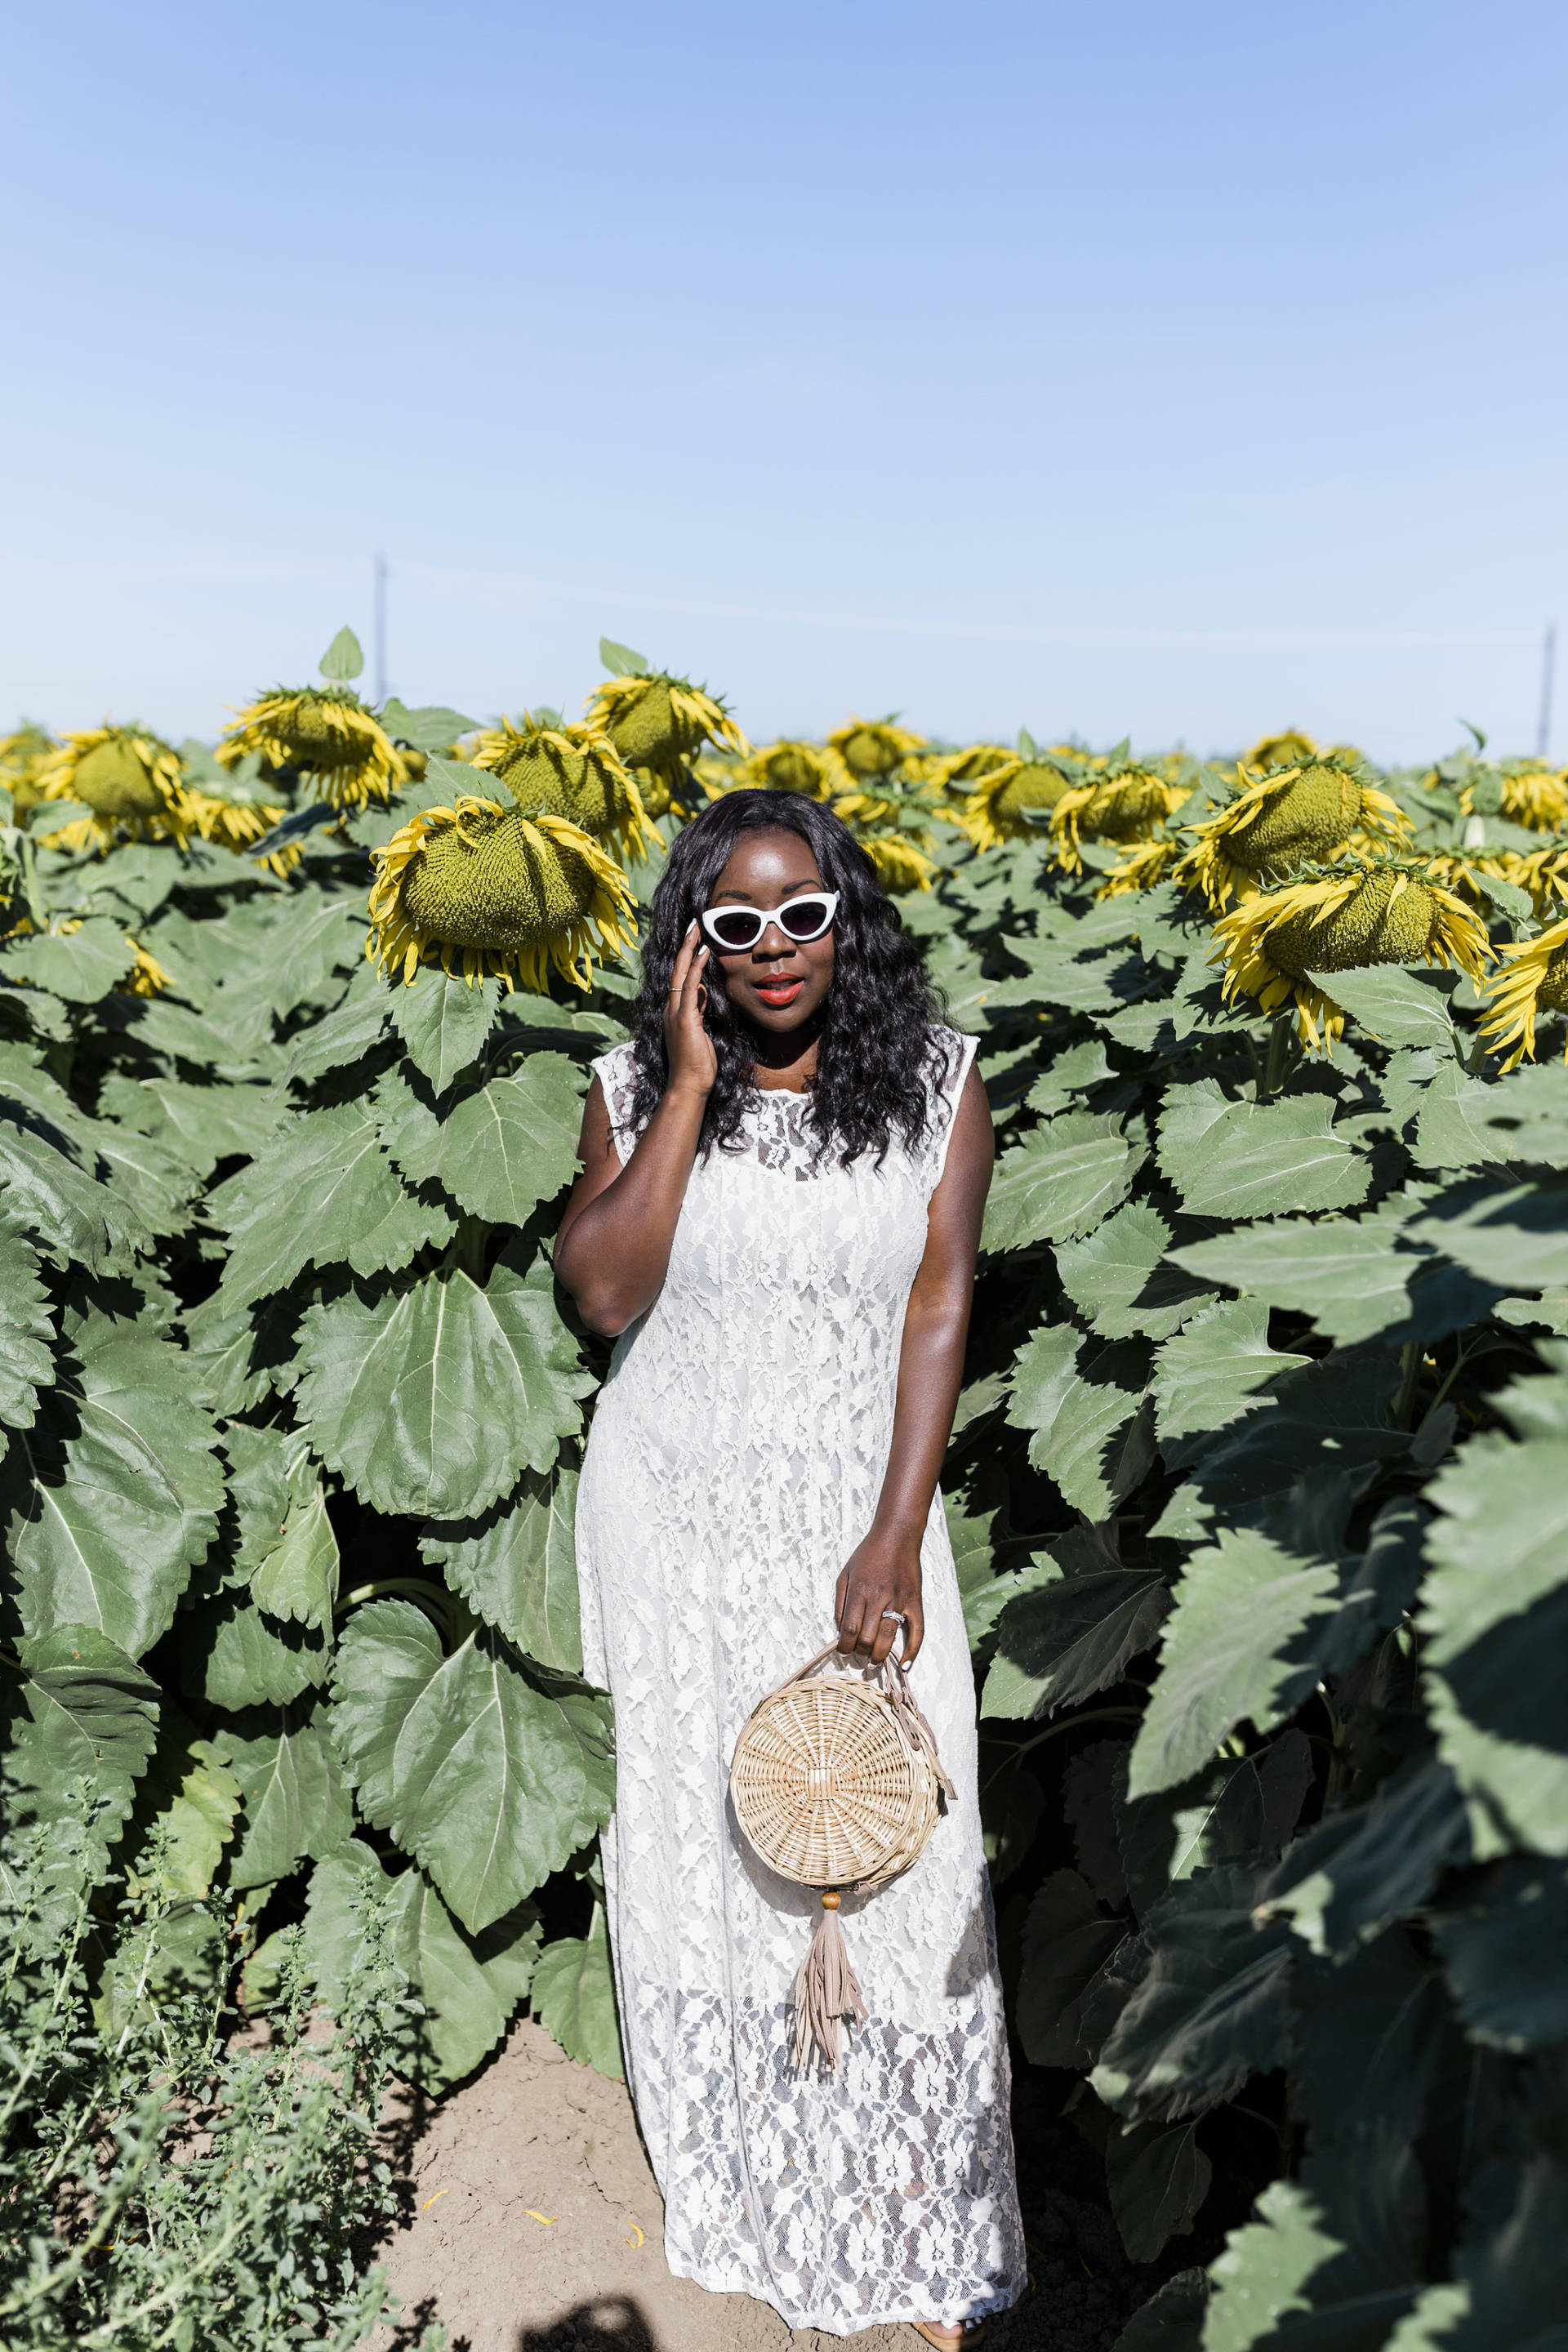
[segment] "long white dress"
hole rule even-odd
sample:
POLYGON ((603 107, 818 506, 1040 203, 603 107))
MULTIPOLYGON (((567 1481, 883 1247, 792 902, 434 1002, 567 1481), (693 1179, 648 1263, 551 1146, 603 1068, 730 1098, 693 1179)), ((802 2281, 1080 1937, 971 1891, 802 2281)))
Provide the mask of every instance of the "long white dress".
MULTIPOLYGON (((819 1913, 814 1895, 767 1872, 742 1843, 728 1808, 728 1764, 754 1703, 832 1639, 836 1577, 872 1521, 889 1452, 903 1318, 973 1040, 945 1032, 951 1073, 933 1097, 937 1129, 913 1156, 894 1143, 883 1164, 819 1165, 803 1097, 767 1091, 746 1122, 743 1150, 716 1150, 692 1167, 660 1295, 619 1340, 596 1410, 578 1496, 577 1549, 587 1674, 613 1693, 617 1738, 617 1811, 602 1841, 609 1922, 630 2088, 663 2198, 669 2267, 710 2289, 745 2292, 769 2303, 792 2325, 844 2336, 879 2323, 975 2316, 1015 2301, 1026 2274, 1008 2115, 1009 2069, 978 1812, 973 1684, 951 1548, 939 1496, 921 1545, 926 1640, 912 1681, 958 1794, 914 1868, 880 1892, 843 1901, 844 1935, 869 2010, 838 2075, 793 2074, 785 2004, 819 1913)), ((631 1050, 625 1045, 596 1062, 623 1161, 630 1156, 631 1050)))

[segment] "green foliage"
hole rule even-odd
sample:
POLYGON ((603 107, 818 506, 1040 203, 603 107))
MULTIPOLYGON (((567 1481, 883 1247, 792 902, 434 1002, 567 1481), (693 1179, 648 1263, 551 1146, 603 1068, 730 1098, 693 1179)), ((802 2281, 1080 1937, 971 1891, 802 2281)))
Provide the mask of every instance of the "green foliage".
MULTIPOLYGON (((410 2006, 392 1937, 366 1906, 354 1917, 352 1958, 334 1991, 335 2032, 304 2037, 313 1992, 292 1930, 279 1954, 279 1996, 266 2044, 232 2042, 223 1980, 205 1961, 232 1924, 222 1902, 190 1893, 190 1827, 162 1812, 131 1876, 105 1879, 92 1864, 99 1843, 78 1782, 54 1824, 10 1833, 0 1867, 0 2042, 7 2084, 0 2125, 9 2225, 0 2240, 0 2340, 8 2347, 81 2347, 81 2352, 150 2352, 165 2346, 280 2352, 306 2341, 345 2348, 368 2338, 393 2304, 384 2272, 361 2273, 354 2240, 394 2210, 388 2170, 373 2140, 387 2072, 410 2006)), ((187 1772, 174 1811, 197 1807, 187 1772)))
MULTIPOLYGON (((960 1023, 976 1031, 1001 1141, 945 1501, 980 1686, 984 1821, 1012 2015, 1026 2060, 1080 2074, 1128 2252, 1151 2262, 1207 2218, 1235 2109, 1258 2201, 1214 2263, 1173 2277, 1126 2331, 1121 2352, 1555 2347, 1568 2293, 1562 1948, 1568 1911, 1568 1072, 1546 1013, 1540 1065, 1500 1076, 1468 985, 1422 966, 1331 974, 1348 1024, 1331 1059, 1310 1058, 1248 998, 1221 1002, 1211 918, 1173 885, 1100 898, 1100 867, 1064 878, 1040 834, 980 854, 935 818, 937 885, 903 907, 960 1023)), ((15 833, 0 939, 0 1410, 5 1541, 0 1667, 15 1804, 34 1827, 3 2030, 58 2067, 61 2021, 39 2024, 45 1931, 74 1953, 62 1999, 89 2058, 58 2093, 91 2139, 111 2088, 121 2134, 79 2211, 109 2216, 115 2260, 79 2261, 58 2203, 8 2279, 45 2319, 0 2315, 0 2343, 353 2343, 382 2292, 342 2262, 376 2186, 345 2113, 380 2066, 444 2089, 482 2063, 523 2000, 576 2058, 621 2071, 604 1909, 572 1935, 615 1788, 608 1704, 583 1683, 573 1526, 583 1426, 606 1361, 556 1297, 549 1246, 572 1176, 589 1057, 625 1034, 628 974, 520 997, 429 970, 389 982, 363 957, 369 847, 479 779, 451 751, 474 723, 454 709, 388 703, 384 721, 426 774, 355 817, 300 805, 266 845, 286 872, 193 840, 72 854, 15 833), (150 2102, 154 2028, 195 2083, 198 2037, 240 2179, 161 2159, 172 2125, 150 2102), (225 2056, 213 2037, 237 1973, 276 2047, 225 2056), (311 2074, 289 2039, 313 1997, 353 2029, 311 2074), (79 1863, 42 1892, 40 1841, 76 1837, 79 1863), (140 996, 140 947, 169 984, 140 996)), ((1505 776, 1468 753, 1393 789, 1427 855, 1546 843, 1500 818, 1505 776)), ((1517 885, 1478 871, 1473 885, 1500 947, 1538 919, 1517 885)), ((231 775, 187 745, 194 783, 290 800, 291 776, 231 775)), ((39 2198, 47 2133, 30 2074, 17 2195, 39 2198)), ((363 666, 346 630, 321 664, 341 683, 363 666)), ((605 643, 611 675, 645 673, 642 656, 605 643)))

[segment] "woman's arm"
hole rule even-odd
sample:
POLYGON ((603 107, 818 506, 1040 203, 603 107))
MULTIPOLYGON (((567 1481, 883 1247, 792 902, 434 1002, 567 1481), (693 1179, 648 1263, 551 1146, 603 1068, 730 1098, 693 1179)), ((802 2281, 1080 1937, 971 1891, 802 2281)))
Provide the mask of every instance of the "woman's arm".
POLYGON ((879 1663, 887 1655, 898 1629, 882 1612, 895 1610, 907 1619, 905 1658, 913 1659, 923 1641, 920 1547, 952 1430, 961 1383, 981 1226, 995 1149, 984 1089, 973 1066, 960 1097, 943 1174, 930 1202, 927 1246, 910 1297, 902 1338, 890 1454, 873 1526, 843 1569, 835 1596, 840 1650, 879 1663))
POLYGON ((596 1077, 587 1097, 578 1154, 584 1164, 563 1214, 555 1246, 554 1270, 592 1329, 616 1337, 653 1302, 665 1278, 672 1243, 718 1063, 702 1021, 703 979, 709 950, 699 944, 694 922, 676 962, 664 1020, 669 1080, 627 1166, 620 1169, 602 1087, 596 1077))

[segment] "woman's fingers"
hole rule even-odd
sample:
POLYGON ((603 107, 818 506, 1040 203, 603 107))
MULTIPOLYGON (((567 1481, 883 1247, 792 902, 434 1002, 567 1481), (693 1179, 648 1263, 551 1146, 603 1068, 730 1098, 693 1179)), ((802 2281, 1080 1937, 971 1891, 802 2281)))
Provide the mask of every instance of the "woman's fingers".
POLYGON ((912 1664, 923 1643, 923 1612, 919 1602, 911 1602, 907 1610, 902 1659, 905 1665, 912 1664))
POLYGON ((672 1006, 679 1006, 697 949, 698 938, 698 927, 695 919, 689 926, 677 955, 671 976, 669 996, 672 1006))

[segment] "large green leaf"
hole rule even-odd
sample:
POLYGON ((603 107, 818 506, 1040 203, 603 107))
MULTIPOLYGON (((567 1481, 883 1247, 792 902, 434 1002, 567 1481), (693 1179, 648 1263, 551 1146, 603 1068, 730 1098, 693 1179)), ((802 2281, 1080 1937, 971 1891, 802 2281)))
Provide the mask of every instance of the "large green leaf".
POLYGON ((291 1508, 279 1542, 269 1549, 252 1579, 251 1591, 258 1606, 272 1617, 322 1628, 331 1627, 339 1589, 339 1549, 322 1490, 319 1486, 307 1501, 291 1508))
POLYGON ((1467 2293, 1467 2305, 1458 2324, 1438 2340, 1446 2352, 1502 2352, 1502 2347, 1519 2347, 1519 2352, 1568 2352, 1568 2179, 1558 2148, 1533 2153, 1527 2163, 1493 2163, 1479 2169, 1468 2190, 1469 2231, 1453 2260, 1459 2285, 1450 2308, 1458 2312, 1458 2292, 1467 2293))
POLYGON ((272 1011, 281 1021, 301 1005, 335 1004, 342 994, 342 973, 355 970, 363 957, 364 898, 359 890, 321 899, 313 907, 297 904, 276 928, 267 956, 267 993, 272 1011))
POLYGON ((1130 1658, 1151 1647, 1170 1605, 1169 1591, 1157 1574, 1145 1570, 1106 1570, 1057 1578, 1012 1600, 998 1620, 997 1652, 984 1684, 981 1713, 986 1717, 1038 1717, 1089 1696, 1120 1680, 1130 1658))
POLYGON ((36 1419, 38 1391, 52 1383, 55 1375, 53 1319, 46 1292, 38 1277, 38 1258, 30 1243, 16 1231, 0 1231, 0 1425, 17 1430, 31 1428, 36 1419))
POLYGON ((426 752, 439 752, 479 726, 479 722, 446 706, 406 707, 395 697, 388 698, 381 712, 382 724, 395 740, 426 752))
POLYGON ((1509 1291, 1533 1292, 1568 1285, 1568 1184, 1559 1182, 1501 1187, 1482 1178, 1456 1186, 1434 1202, 1426 1216, 1412 1228, 1412 1238, 1447 1255, 1481 1279, 1509 1291))
POLYGON ((339 1068, 362 1063, 372 1054, 388 1030, 393 1006, 384 982, 367 965, 364 982, 355 979, 340 1006, 302 1030, 289 1043, 282 1074, 290 1084, 308 1085, 339 1068))
POLYGON ((8 1579, 26 1633, 37 1635, 60 1623, 94 1623, 132 1655, 140 1655, 167 1630, 193 1566, 205 1558, 224 1496, 215 1425, 190 1398, 181 1350, 155 1337, 95 1316, 81 1327, 34 1429, 14 1434, 6 1465, 8 1579))
POLYGON ((493 979, 472 985, 432 967, 420 968, 412 984, 394 992, 393 1014, 408 1058, 441 1096, 461 1071, 479 1058, 500 1008, 500 985, 493 979))
POLYGON ((72 1004, 94 1004, 132 971, 135 952, 121 926, 105 916, 91 916, 68 935, 40 933, 9 943, 0 963, 0 973, 14 974, 72 1004))
POLYGON ((1213 1307, 1194 1318, 1184 1328, 1163 1343, 1156 1358, 1152 1386, 1159 1447, 1169 1468, 1182 1468, 1201 1450, 1181 1443, 1194 1433, 1211 1433, 1238 1417, 1270 1382, 1310 1360, 1302 1355, 1271 1349, 1268 1339, 1268 1308, 1261 1303, 1244 1299, 1213 1307))
POLYGON ((1365 1465, 1385 1463, 1409 1451, 1410 1436, 1387 1425, 1385 1412, 1398 1382, 1398 1366, 1386 1359, 1345 1360, 1332 1356, 1282 1377, 1271 1400, 1226 1427, 1201 1457, 1193 1474, 1210 1508, 1235 1513, 1267 1497, 1322 1485, 1365 1465))
POLYGON ((525 1275, 510 1249, 498 1260, 483 1289, 459 1268, 443 1272, 367 1305, 353 1296, 308 1310, 300 1329, 300 1353, 307 1369, 297 1395, 315 1451, 377 1510, 447 1518, 478 1517, 529 1468, 543 1473, 554 1463, 560 1442, 581 1424, 580 1398, 595 1385, 554 1307, 550 1268, 540 1259, 525 1275))
POLYGON ((563 1938, 545 1946, 540 1953, 530 1991, 533 2015, 572 2057, 616 2081, 625 2079, 606 1927, 603 1907, 596 1904, 587 1938, 563 1938))
POLYGON ((497 1920, 563 1864, 606 1820, 614 1798, 614 1777, 602 1716, 586 1697, 556 1698, 527 1679, 500 1639, 487 1628, 446 1658, 428 1620, 407 1601, 376 1601, 353 1612, 342 1637, 333 1683, 332 1734, 368 1819, 415 1854, 464 1926, 473 1933, 497 1920))
POLYGON ((1085 1240, 1059 1244, 1055 1255, 1063 1289, 1100 1337, 1112 1339, 1135 1338, 1165 1339, 1202 1307, 1213 1302, 1215 1294, 1166 1262, 1172 1229, 1163 1217, 1143 1203, 1126 1203, 1085 1240))
POLYGON ((1258 2219, 1229 2233, 1225 2249, 1210 2266, 1215 2292, 1205 2319, 1202 2352, 1252 2352, 1252 2347, 1288 2343, 1281 2323, 1311 2308, 1308 2283, 1344 2251, 1343 2242, 1326 2229, 1321 2206, 1298 2183, 1279 2179, 1265 2189, 1257 2200, 1258 2219))
POLYGON ((1425 1170, 1467 1169, 1498 1163, 1510 1157, 1505 1142, 1488 1129, 1488 1114, 1496 1101, 1496 1083, 1468 1076, 1458 1064, 1449 1060, 1439 1068, 1420 1104, 1412 1153, 1415 1167, 1425 1170))
POLYGON ((177 1707, 164 1700, 155 1751, 137 1790, 131 1837, 132 1874, 142 1875, 146 1843, 155 1833, 162 1845, 162 1884, 168 1893, 195 1899, 207 1895, 231 1838, 242 1795, 217 1744, 200 1737, 177 1707))
POLYGON ((1290 1711, 1317 1678, 1316 1660, 1295 1646, 1314 1621, 1334 1613, 1339 1599, 1339 1573, 1331 1562, 1302 1560, 1256 1530, 1226 1528, 1214 1547, 1191 1555, 1163 1637, 1160 1669, 1131 1754, 1129 1788, 1134 1798, 1173 1786, 1199 1769, 1243 1719, 1264 1731, 1290 1711))
POLYGON ((181 1687, 230 1712, 263 1705, 286 1706, 303 1697, 325 1680, 331 1661, 326 1635, 320 1629, 270 1622, 246 1593, 231 1592, 195 1613, 181 1644, 181 1687))
POLYGON ((476 1524, 433 1523, 419 1538, 422 1556, 443 1568, 446 1580, 482 1618, 538 1663, 577 1675, 582 1667, 574 1526, 577 1473, 562 1464, 549 1476, 528 1472, 512 1496, 476 1524))
POLYGON ((548 1052, 532 1055, 514 1076, 493 1078, 479 1092, 462 1097, 442 1120, 423 1108, 405 1085, 399 1105, 383 1129, 387 1148, 409 1181, 437 1181, 464 1211, 491 1224, 521 1225, 541 1200, 549 1200, 574 1177, 585 1074, 566 1055, 548 1052))
POLYGON ((1338 1961, 1295 1956, 1292 1973, 1294 2111, 1308 2126, 1313 2149, 1326 2152, 1340 2144, 1391 2132, 1411 2142, 1425 2125, 1443 2131, 1429 2105, 1444 2042, 1453 2031, 1437 1969, 1417 1953, 1405 1931, 1394 1927, 1338 1961))
POLYGON ((1104 1520, 1146 1470, 1152 1457, 1152 1439, 1147 1415, 1136 1422, 1144 1387, 1148 1355, 1134 1343, 1089 1344, 1079 1350, 1078 1332, 1069 1325, 1046 1326, 1019 1351, 1006 1417, 1013 1425, 1031 1430, 1029 1460, 1050 1474, 1068 1504, 1096 1523, 1104 1520))
POLYGON ((1465 1810, 1451 1772, 1442 1763, 1416 1758, 1365 1803, 1324 1820, 1295 1845, 1274 1881, 1269 1911, 1288 1917, 1313 1950, 1341 1957, 1395 1918, 1417 1910, 1445 1866, 1468 1860, 1470 1842, 1465 1810))
POLYGON ((1125 1199, 1148 1150, 1141 1131, 1128 1136, 1120 1118, 1071 1110, 1056 1117, 999 1159, 988 1200, 982 1245, 988 1252, 1000 1253, 1042 1240, 1067 1241, 1089 1232, 1125 1199))
POLYGON ((1423 967, 1384 966, 1314 975, 1316 984, 1382 1044, 1393 1047, 1432 1047, 1452 1051, 1452 1026, 1447 1002, 1458 976, 1423 967))
POLYGON ((1550 1340, 1542 1347, 1554 1376, 1514 1385, 1497 1401, 1501 1411, 1527 1433, 1521 1444, 1493 1431, 1474 1438, 1428 1490, 1441 1515, 1426 1532, 1432 1567, 1421 1596, 1430 1702, 1440 1750, 1472 1803, 1472 1827, 1480 1854, 1499 1850, 1500 1837, 1568 1856, 1568 1349, 1550 1340))
POLYGON ((1172 1252, 1176 1262, 1202 1279, 1223 1283, 1269 1304, 1310 1314, 1327 1335, 1346 1343, 1364 1339, 1398 1321, 1408 1312, 1410 1282, 1424 1262, 1418 1255, 1402 1253, 1397 1234, 1383 1220, 1332 1217, 1317 1222, 1284 1217, 1172 1252))
POLYGON ((1289 1211, 1346 1208, 1364 1198, 1371 1181, 1371 1165, 1332 1125, 1332 1104, 1320 1095, 1295 1096, 1269 1104, 1227 1100, 1216 1081, 1205 1079, 1171 1090, 1160 1125, 1159 1159, 1163 1174, 1181 1190, 1187 1212, 1244 1220, 1289 1211))
POLYGON ((345 1262, 362 1276, 401 1268, 428 1243, 443 1244, 455 1231, 454 1220, 438 1202, 421 1200, 404 1184, 380 1144, 377 1122, 369 1106, 349 1105, 309 1114, 291 1121, 250 1166, 214 1195, 215 1213, 226 1222, 231 1245, 221 1285, 220 1297, 234 1307, 287 1286, 307 1265, 345 1262))
POLYGON ((1105 2152, 1107 2182, 1113 2215, 1129 2258, 1137 2263, 1155 2260, 1172 2235, 1190 2233, 1194 2218, 1208 2191, 1212 2177, 1211 2162, 1197 2145, 1194 2126, 1189 2122, 1172 2125, 1146 2123, 1125 2127, 1109 2140, 1105 2152))
POLYGON ((300 1718, 284 1709, 271 1727, 243 1736, 239 1726, 224 1731, 219 1745, 244 1797, 244 1837, 231 1871, 231 1883, 237 1887, 260 1886, 285 1877, 303 1857, 321 1859, 340 1845, 353 1829, 353 1812, 338 1758, 327 1738, 319 1709, 300 1718))
POLYGON ((114 1272, 131 1265, 138 1253, 151 1253, 154 1239, 136 1212, 115 1192, 81 1170, 62 1151, 29 1127, 24 1107, 0 1097, 0 1204, 9 1226, 25 1230, 41 1254, 62 1265, 75 1262, 95 1272, 114 1272))
POLYGON ((317 1474, 306 1444, 296 1431, 231 1422, 224 1432, 221 1444, 229 1466, 228 1489, 237 1521, 232 1554, 237 1573, 248 1581, 282 1540, 291 1512, 308 1502, 316 1490, 317 1474))
POLYGON ((340 2001, 363 1937, 367 1905, 379 1909, 391 1931, 393 1957, 406 1974, 424 2011, 416 2025, 411 2073, 432 2088, 442 2089, 468 2074, 500 2038, 532 1978, 540 1930, 531 1906, 524 1905, 477 1938, 464 1934, 422 1873, 412 1866, 392 1877, 363 1842, 352 1838, 319 1864, 311 1874, 304 1927, 305 1954, 329 2011, 340 2001))
POLYGON ((1143 1931, 1151 1950, 1150 1968, 1123 2009, 1103 2049, 1092 2080, 1100 2098, 1125 2116, 1175 2118, 1207 2108, 1232 2095, 1248 2074, 1282 2064, 1289 2047, 1289 1930, 1284 1922, 1259 1919, 1257 1907, 1264 1881, 1245 1864, 1226 1864, 1183 1881, 1149 1911, 1143 1931))
POLYGON ((1176 2273, 1161 2286, 1148 2302, 1140 2306, 1116 2341, 1111 2352, 1202 2352, 1202 2330, 1211 2290, 1206 2272, 1194 2267, 1176 2273))
POLYGON ((0 1656, 0 1685, 9 1685, 13 1718, 5 1738, 11 1766, 30 1809, 47 1819, 59 1818, 65 1791, 73 1781, 85 1780, 103 1810, 103 1828, 110 1836, 130 1813, 135 1784, 153 1753, 157 1736, 159 1693, 158 1685, 94 1624, 61 1625, 19 1644, 15 1666, 0 1656))
POLYGON ((1213 1758, 1198 1773, 1171 1788, 1134 1799, 1128 1797, 1126 1767, 1119 1772, 1112 1794, 1114 1819, 1127 1887, 1135 1911, 1142 1917, 1171 1885, 1220 1862, 1263 1852, 1268 1843, 1267 1791, 1262 1773, 1254 1759, 1226 1755, 1213 1758))
POLYGON ((109 1116, 146 1135, 197 1178, 208 1178, 222 1159, 249 1157, 262 1150, 284 1115, 284 1103, 271 1087, 250 1084, 229 1085, 202 1084, 161 1076, 134 1081, 118 1076, 105 1087, 102 1107, 109 1116))
POLYGON ((1100 2037, 1089 2023, 1089 2013, 1110 1962, 1124 1941, 1124 1922, 1104 1916, 1086 1882, 1073 1870, 1058 1870, 1047 1876, 1032 1898, 1022 1929, 1022 1968, 1016 2011, 1020 2040, 1032 2063, 1079 2066, 1093 2062, 1100 2037))
POLYGON ((1517 1856, 1497 1864, 1478 1893, 1441 1908, 1434 1929, 1458 2008, 1469 2033, 1481 2042, 1515 2052, 1568 2042, 1568 1978, 1562 1962, 1568 1938, 1568 1865, 1560 1860, 1517 1856))

